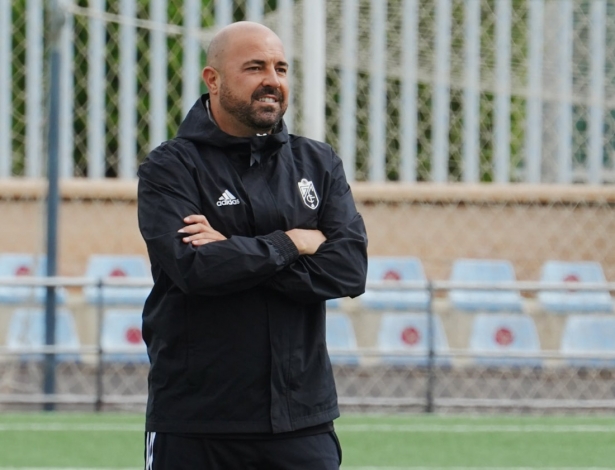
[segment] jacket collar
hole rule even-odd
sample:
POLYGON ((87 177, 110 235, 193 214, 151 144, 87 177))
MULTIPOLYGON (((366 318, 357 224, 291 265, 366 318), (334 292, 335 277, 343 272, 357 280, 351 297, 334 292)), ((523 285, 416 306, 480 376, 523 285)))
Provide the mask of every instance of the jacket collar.
POLYGON ((218 127, 210 116, 208 112, 206 103, 209 98, 209 94, 204 94, 195 103, 180 126, 178 131, 177 136, 191 141, 197 144, 205 144, 223 148, 228 147, 246 145, 250 147, 252 151, 259 151, 272 150, 278 148, 288 141, 288 133, 287 128, 283 120, 276 126, 276 131, 271 134, 263 135, 257 135, 250 137, 238 137, 227 134, 218 127))

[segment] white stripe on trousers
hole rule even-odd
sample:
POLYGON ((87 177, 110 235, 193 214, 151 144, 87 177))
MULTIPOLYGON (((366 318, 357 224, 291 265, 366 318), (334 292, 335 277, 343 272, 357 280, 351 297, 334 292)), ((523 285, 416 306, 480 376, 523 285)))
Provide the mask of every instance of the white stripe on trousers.
POLYGON ((146 462, 145 470, 153 470, 154 453, 153 451, 155 438, 156 436, 156 432, 147 432, 146 441, 146 462))

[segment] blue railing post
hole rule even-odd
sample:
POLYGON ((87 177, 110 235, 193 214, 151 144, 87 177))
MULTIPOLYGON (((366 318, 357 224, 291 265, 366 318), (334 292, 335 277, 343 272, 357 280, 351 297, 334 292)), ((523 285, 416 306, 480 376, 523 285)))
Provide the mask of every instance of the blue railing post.
POLYGON ((434 330, 433 307, 433 301, 434 291, 432 282, 428 281, 428 287, 429 299, 427 313, 428 317, 427 328, 428 354, 428 371, 426 393, 426 412, 431 413, 434 411, 434 397, 433 399, 435 382, 435 347, 434 330))
MULTIPOLYGON (((60 11, 56 0, 50 0, 51 39, 50 62, 50 91, 48 133, 48 163, 47 167, 48 179, 47 214, 47 260, 46 275, 51 278, 57 274, 57 234, 59 197, 58 170, 60 103, 60 59, 59 38, 63 23, 63 17, 60 11)), ((48 285, 46 291, 45 332, 45 345, 50 346, 55 345, 56 305, 56 286, 48 285)), ((43 386, 45 395, 53 395, 55 391, 55 354, 49 352, 45 354, 44 369, 44 382, 43 386)), ((44 409, 50 411, 54 409, 54 404, 50 402, 44 404, 44 409)))
POLYGON ((98 290, 96 313, 97 317, 97 361, 96 384, 96 394, 95 411, 102 411, 104 390, 103 377, 104 374, 103 365, 102 332, 104 309, 104 296, 103 292, 104 284, 102 277, 97 282, 98 290))

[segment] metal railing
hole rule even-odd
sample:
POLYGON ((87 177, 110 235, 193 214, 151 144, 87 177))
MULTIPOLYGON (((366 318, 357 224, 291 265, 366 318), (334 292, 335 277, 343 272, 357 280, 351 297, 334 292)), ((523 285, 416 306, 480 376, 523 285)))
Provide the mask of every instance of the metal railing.
MULTIPOLYGON (((485 398, 479 393, 468 393, 475 396, 457 396, 446 388, 475 380, 479 385, 469 386, 471 390, 483 383, 514 382, 540 383, 544 379, 546 389, 558 380, 565 381, 601 380, 615 377, 615 369, 597 369, 589 372, 585 369, 538 367, 516 368, 475 366, 468 368, 453 366, 444 367, 437 362, 443 358, 474 359, 483 357, 536 358, 557 361, 584 358, 607 360, 615 358, 615 353, 588 353, 566 354, 557 351, 489 353, 456 348, 438 351, 435 344, 434 300, 439 293, 455 290, 490 291, 516 291, 534 294, 541 291, 615 292, 615 283, 551 283, 528 281, 489 283, 481 283, 436 280, 420 282, 386 281, 367 284, 368 288, 374 290, 426 290, 429 294, 429 302, 425 311, 428 317, 427 338, 427 352, 387 351, 371 347, 348 350, 334 349, 333 355, 353 355, 360 358, 405 357, 426 357, 425 366, 387 366, 376 360, 368 361, 363 360, 356 366, 343 365, 333 367, 340 394, 340 404, 351 407, 419 407, 430 413, 437 407, 483 408, 487 407, 526 408, 539 410, 569 408, 580 409, 615 408, 615 388, 599 398, 580 393, 587 398, 566 398, 565 393, 559 398, 533 398, 498 396, 485 398), (415 394, 402 393, 404 386, 411 382, 423 384, 415 394), (447 393, 440 393, 443 386, 447 393)), ((106 405, 143 406, 146 401, 146 387, 140 387, 136 393, 107 393, 108 369, 124 379, 134 376, 145 382, 148 368, 148 364, 112 366, 105 362, 102 335, 103 316, 107 306, 103 294, 103 287, 150 287, 153 281, 143 278, 32 277, 0 278, 0 286, 19 287, 96 287, 99 293, 95 307, 97 331, 95 344, 70 347, 55 345, 16 347, 0 346, 0 357, 22 358, 29 355, 44 355, 46 361, 58 366, 57 356, 61 354, 74 354, 87 355, 95 359, 73 369, 67 368, 61 372, 67 377, 71 374, 82 374, 94 382, 94 386, 80 392, 35 393, 30 386, 28 393, 4 393, 0 379, 0 404, 43 404, 92 405, 99 411, 106 405)), ((24 366, 21 360, 7 362, 16 369, 31 367, 26 375, 32 379, 39 376, 35 365, 24 366)), ((113 353, 140 354, 131 348, 114 348, 113 353)), ((596 385, 588 382, 587 390, 596 385)))

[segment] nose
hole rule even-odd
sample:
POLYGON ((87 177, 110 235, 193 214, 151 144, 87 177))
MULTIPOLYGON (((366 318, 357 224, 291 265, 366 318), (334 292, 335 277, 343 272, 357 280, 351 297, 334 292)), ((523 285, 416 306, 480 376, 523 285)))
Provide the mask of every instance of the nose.
POLYGON ((281 84, 279 75, 274 67, 267 67, 265 75, 263 78, 263 86, 268 86, 276 88, 279 88, 281 84))

